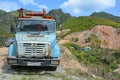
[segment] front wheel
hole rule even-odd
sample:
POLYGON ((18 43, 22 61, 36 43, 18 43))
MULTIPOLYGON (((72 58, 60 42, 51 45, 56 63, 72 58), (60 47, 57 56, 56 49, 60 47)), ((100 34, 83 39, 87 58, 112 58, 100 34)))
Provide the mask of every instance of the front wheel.
POLYGON ((11 69, 15 69, 15 66, 13 65, 10 66, 11 69))
POLYGON ((58 66, 52 66, 51 69, 52 71, 56 71, 57 67, 58 66))

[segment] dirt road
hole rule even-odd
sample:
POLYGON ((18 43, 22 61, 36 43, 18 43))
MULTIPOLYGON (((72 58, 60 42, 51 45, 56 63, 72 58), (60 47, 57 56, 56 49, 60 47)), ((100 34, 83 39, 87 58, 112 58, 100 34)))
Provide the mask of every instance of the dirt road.
POLYGON ((7 63, 7 51, 8 49, 4 47, 2 48, 0 48, 0 74, 6 70, 7 69, 9 69, 9 65, 7 63))

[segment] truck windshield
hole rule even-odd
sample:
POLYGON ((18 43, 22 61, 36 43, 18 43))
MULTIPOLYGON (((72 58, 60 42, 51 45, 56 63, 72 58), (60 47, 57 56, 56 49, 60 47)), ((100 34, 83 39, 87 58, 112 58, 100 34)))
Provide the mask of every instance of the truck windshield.
POLYGON ((42 31, 55 32, 56 26, 56 25, 55 21, 41 20, 20 20, 18 21, 17 22, 17 31, 42 31))

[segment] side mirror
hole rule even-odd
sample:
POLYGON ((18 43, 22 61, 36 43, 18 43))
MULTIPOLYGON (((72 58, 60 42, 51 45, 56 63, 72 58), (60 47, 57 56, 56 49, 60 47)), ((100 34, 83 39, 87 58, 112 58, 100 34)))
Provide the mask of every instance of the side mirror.
POLYGON ((4 43, 5 47, 8 47, 15 42, 15 38, 13 37, 14 38, 9 38, 4 40, 4 43))
POLYGON ((4 45, 5 47, 9 47, 11 44, 11 42, 7 39, 4 40, 4 45))
POLYGON ((14 25, 11 24, 10 29, 10 33, 14 33, 15 32, 15 28, 14 25))

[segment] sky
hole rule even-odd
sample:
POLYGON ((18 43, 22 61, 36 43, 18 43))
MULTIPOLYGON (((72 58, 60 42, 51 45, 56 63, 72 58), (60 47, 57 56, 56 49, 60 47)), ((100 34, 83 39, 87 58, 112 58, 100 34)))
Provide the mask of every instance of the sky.
POLYGON ((23 8, 29 10, 37 11, 41 11, 44 7, 47 11, 47 12, 53 9, 57 9, 59 8, 63 10, 63 12, 68 13, 69 13, 73 16, 87 16, 93 13, 94 12, 107 12, 114 15, 119 16, 120 16, 120 0, 0 0, 0 9, 8 12, 17 10, 19 8, 23 8))

